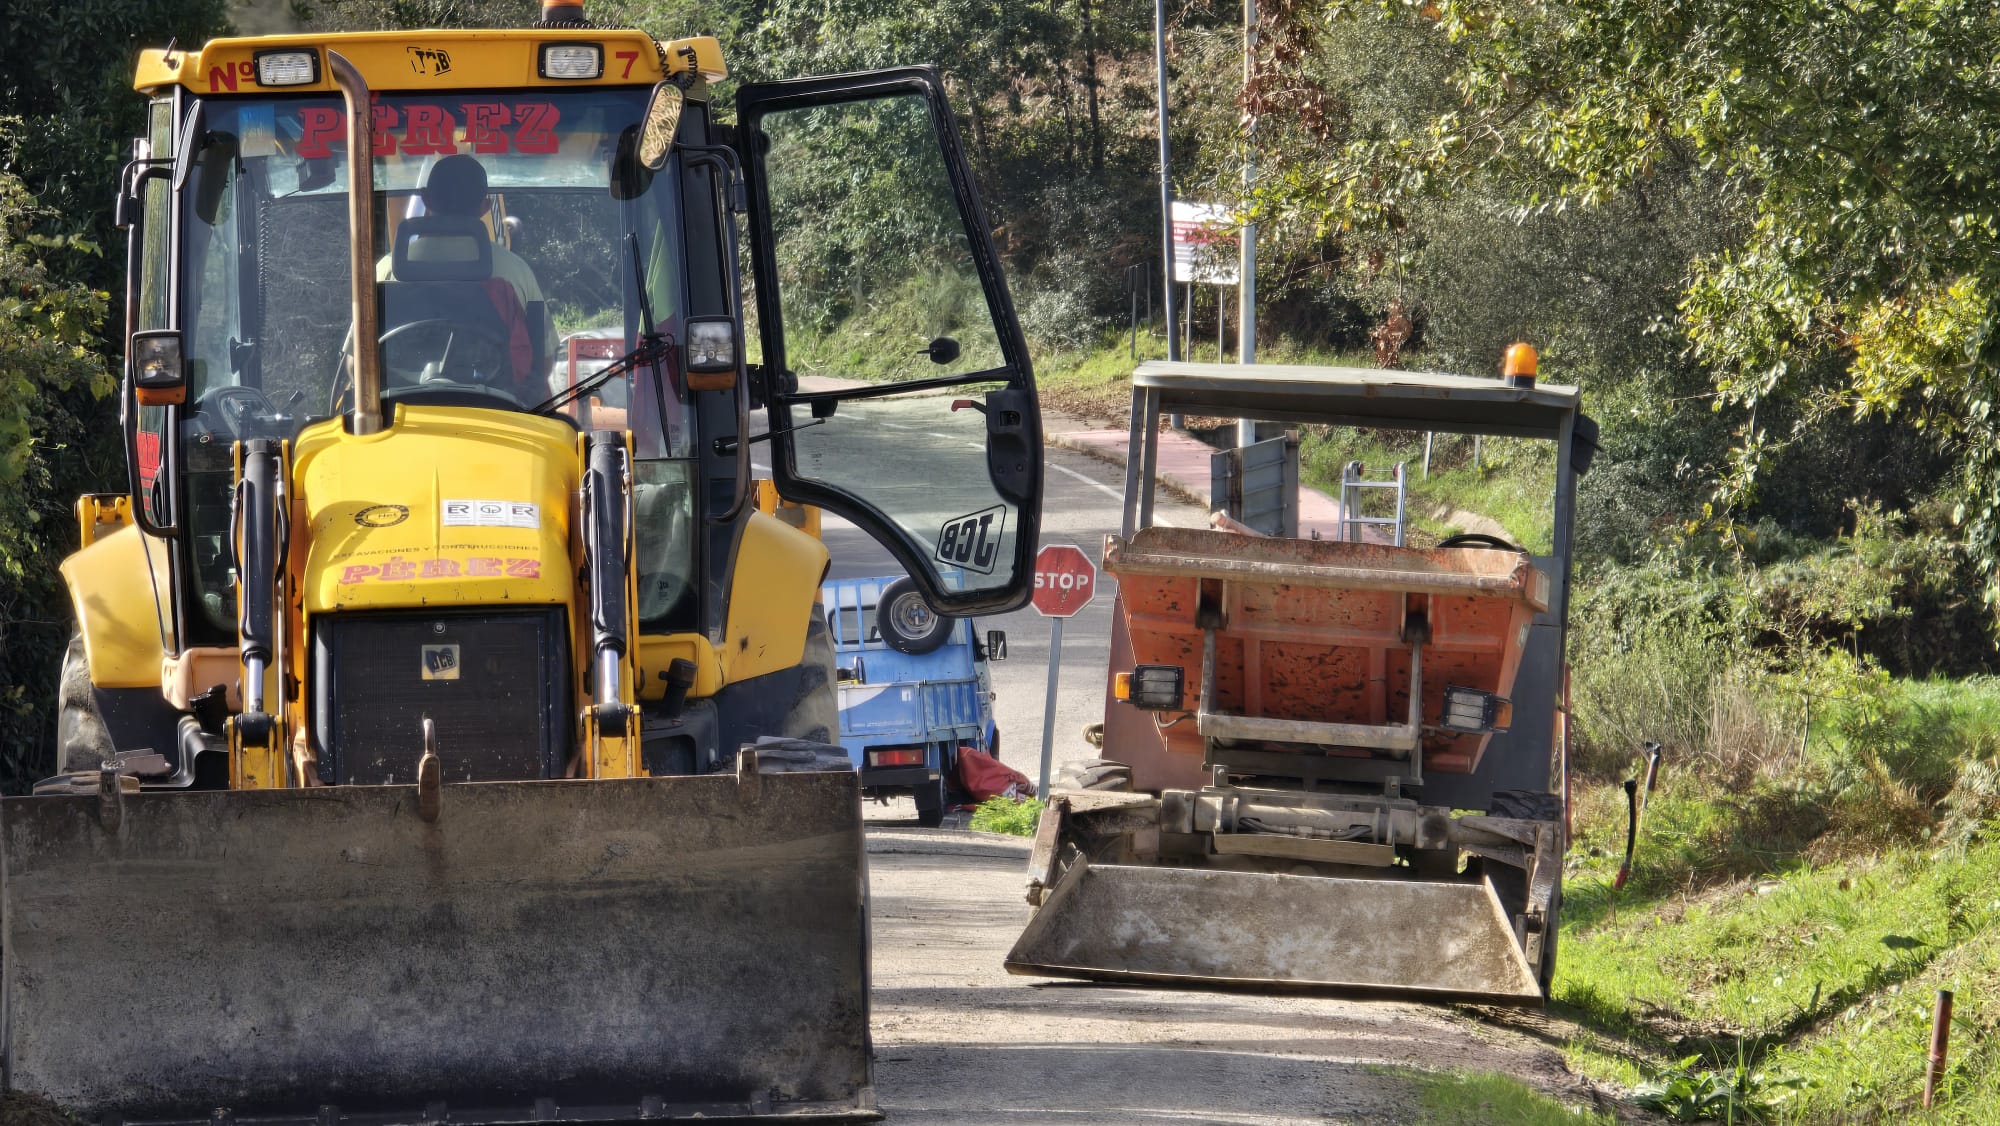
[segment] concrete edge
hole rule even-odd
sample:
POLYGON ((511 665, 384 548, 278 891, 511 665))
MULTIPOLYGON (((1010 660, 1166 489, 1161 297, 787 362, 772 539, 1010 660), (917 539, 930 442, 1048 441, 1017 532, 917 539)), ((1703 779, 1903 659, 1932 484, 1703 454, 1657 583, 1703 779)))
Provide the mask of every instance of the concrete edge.
POLYGON ((966 856, 1025 861, 1032 848, 1032 839, 1002 834, 964 830, 897 828, 871 828, 865 830, 866 851, 870 854, 901 854, 966 856))
MULTIPOLYGON (((1045 445, 1079 454, 1124 469, 1128 459, 1122 455, 1123 449, 1114 450, 1071 440, 1066 434, 1044 432, 1045 445)), ((1209 501, 1205 494, 1177 478, 1162 474, 1155 474, 1158 486, 1179 499, 1207 511, 1209 501)))

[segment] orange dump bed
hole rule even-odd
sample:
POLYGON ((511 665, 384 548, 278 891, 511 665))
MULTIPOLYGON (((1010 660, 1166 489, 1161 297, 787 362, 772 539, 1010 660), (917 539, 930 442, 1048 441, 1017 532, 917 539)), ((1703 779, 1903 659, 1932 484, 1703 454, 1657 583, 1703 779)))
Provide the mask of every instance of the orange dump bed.
MULTIPOLYGON (((1425 549, 1345 542, 1262 538, 1223 531, 1155 527, 1107 541, 1103 565, 1119 582, 1112 669, 1150 663, 1182 666, 1193 714, 1179 720, 1108 700, 1106 755, 1132 764, 1135 784, 1144 789, 1203 784, 1204 741, 1210 737, 1233 748, 1372 759, 1405 758, 1420 745, 1419 773, 1468 773, 1476 768, 1491 734, 1441 730, 1445 692, 1453 687, 1509 696, 1534 615, 1548 607, 1549 579, 1521 553, 1489 549, 1425 549), (1421 713, 1411 709, 1414 656, 1421 713)), ((1492 722, 1506 727, 1510 709, 1502 704, 1492 722)))

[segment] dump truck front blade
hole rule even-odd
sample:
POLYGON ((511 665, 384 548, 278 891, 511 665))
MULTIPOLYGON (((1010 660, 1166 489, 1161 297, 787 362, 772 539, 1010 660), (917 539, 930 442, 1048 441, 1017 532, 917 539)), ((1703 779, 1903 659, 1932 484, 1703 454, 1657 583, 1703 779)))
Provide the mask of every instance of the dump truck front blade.
POLYGON ((1538 1004, 1542 995, 1494 893, 1485 883, 1343 878, 1159 866, 1094 865, 1080 859, 1069 865, 1005 960, 1010 973, 1130 982, 1393 993, 1538 1004))
POLYGON ((448 785, 436 821, 422 820, 413 786, 8 799, 0 807, 3 836, 6 1083, 98 1121, 503 1123, 746 1116, 873 1117, 867 1014, 865 873, 855 775, 839 773, 448 785))

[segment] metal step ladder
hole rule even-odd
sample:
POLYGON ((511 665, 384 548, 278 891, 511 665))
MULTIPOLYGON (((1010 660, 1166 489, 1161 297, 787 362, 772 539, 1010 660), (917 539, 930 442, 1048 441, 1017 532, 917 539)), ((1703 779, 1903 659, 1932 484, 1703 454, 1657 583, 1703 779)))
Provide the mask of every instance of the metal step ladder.
POLYGON ((1347 463, 1342 469, 1339 537, 1346 542, 1364 542, 1364 528, 1372 526, 1393 528, 1393 545, 1403 546, 1405 542, 1406 510, 1406 476, 1403 462, 1384 470, 1368 470, 1358 459, 1347 463), (1365 516, 1364 497, 1377 496, 1384 491, 1393 491, 1394 516, 1365 516))

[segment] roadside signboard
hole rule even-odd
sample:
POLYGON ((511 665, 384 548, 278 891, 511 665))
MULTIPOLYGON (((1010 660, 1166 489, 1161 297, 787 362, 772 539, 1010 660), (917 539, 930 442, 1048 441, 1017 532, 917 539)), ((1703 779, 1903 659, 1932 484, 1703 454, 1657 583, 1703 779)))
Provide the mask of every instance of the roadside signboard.
POLYGON ((1197 283, 1227 287, 1238 285, 1237 235, 1234 214, 1224 206, 1175 200, 1172 206, 1172 223, 1174 258, 1173 280, 1177 283, 1197 283))
POLYGON ((1041 548, 1034 565, 1034 585, 1031 600, 1033 607, 1043 616, 1057 618, 1073 617, 1093 599, 1096 582, 1096 568, 1082 548, 1068 544, 1050 544, 1041 548))
POLYGON ((1031 603, 1037 612, 1052 619, 1042 743, 1037 796, 1045 801, 1048 795, 1064 621, 1082 610, 1094 597, 1097 575, 1097 568, 1083 549, 1071 544, 1050 544, 1042 547, 1036 556, 1031 603))

